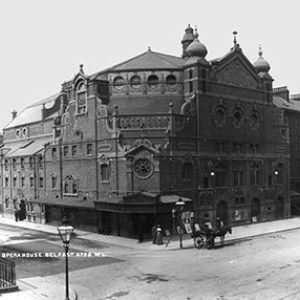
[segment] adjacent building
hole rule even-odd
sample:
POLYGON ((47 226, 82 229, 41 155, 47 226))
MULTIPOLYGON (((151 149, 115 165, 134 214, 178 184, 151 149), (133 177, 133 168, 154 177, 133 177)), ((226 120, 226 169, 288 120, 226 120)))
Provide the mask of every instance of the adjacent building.
POLYGON ((28 107, 14 118, 4 129, 4 144, 1 149, 2 211, 5 216, 11 216, 20 205, 26 206, 27 219, 33 222, 59 224, 64 216, 71 217, 74 227, 126 236, 136 236, 141 232, 148 234, 155 223, 159 223, 165 229, 172 230, 172 209, 180 197, 185 201, 186 210, 194 212, 186 216, 199 222, 214 221, 218 215, 227 223, 234 225, 282 218, 290 216, 290 151, 289 126, 284 117, 284 110, 273 104, 273 79, 269 73, 270 65, 264 60, 260 49, 257 61, 252 64, 245 55, 237 41, 235 31, 233 44, 228 53, 219 59, 207 60, 207 48, 198 38, 198 32, 188 25, 182 41, 182 55, 178 57, 153 51, 149 48, 146 52, 119 64, 91 75, 85 75, 82 65, 74 78, 62 84, 61 91, 55 95, 28 107))

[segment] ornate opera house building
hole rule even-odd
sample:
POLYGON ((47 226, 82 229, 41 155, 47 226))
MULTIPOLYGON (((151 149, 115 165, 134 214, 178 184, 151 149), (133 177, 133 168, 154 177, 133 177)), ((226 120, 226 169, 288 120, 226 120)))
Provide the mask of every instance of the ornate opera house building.
POLYGON ((234 41, 228 53, 219 59, 207 60, 207 48, 198 38, 198 32, 188 25, 182 40, 182 53, 180 57, 156 52, 150 49, 143 53, 126 61, 92 75, 85 74, 82 64, 77 75, 72 79, 63 83, 59 93, 27 107, 17 115, 14 111, 13 119, 4 129, 4 143, 1 149, 1 208, 4 216, 11 217, 19 206, 26 210, 26 220, 40 223, 59 224, 64 215, 71 216, 74 227, 93 231, 106 230, 115 235, 136 236, 139 232, 150 233, 152 226, 158 222, 165 229, 171 229, 174 204, 180 198, 184 199, 187 210, 194 211, 197 222, 214 221, 217 215, 232 226, 287 217, 290 213, 290 155, 289 126, 284 117, 284 110, 273 102, 273 79, 269 73, 270 65, 263 59, 261 48, 257 60, 252 64, 243 52, 234 35, 234 41))

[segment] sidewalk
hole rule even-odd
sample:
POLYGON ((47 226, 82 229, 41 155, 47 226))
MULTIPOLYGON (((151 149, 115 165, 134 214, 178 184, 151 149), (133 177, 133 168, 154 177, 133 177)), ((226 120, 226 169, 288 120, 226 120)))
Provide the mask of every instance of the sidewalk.
MULTIPOLYGON (((266 222, 237 226, 233 227, 232 234, 226 235, 226 241, 231 241, 236 240, 268 234, 284 231, 300 228, 300 217, 294 217, 292 218, 266 222)), ((178 235, 172 239, 167 248, 165 245, 168 238, 164 236, 164 245, 153 245, 151 241, 146 241, 142 243, 138 243, 137 239, 128 238, 116 236, 98 234, 75 229, 78 238, 105 243, 109 245, 144 250, 164 250, 179 249, 178 235)), ((0 224, 4 224, 22 228, 36 230, 53 234, 58 234, 57 227, 45 224, 38 224, 24 221, 16 222, 12 219, 0 217, 0 224)), ((189 234, 183 235, 183 244, 184 248, 194 247, 192 239, 189 234)))
MULTIPOLYGON (((3 300, 52 300, 65 299, 65 286, 63 282, 56 282, 48 280, 42 277, 34 277, 32 278, 28 278, 20 280, 17 280, 17 284, 19 288, 19 291, 12 292, 0 294, 0 299, 3 300)), ((77 300, 77 295, 75 291, 70 287, 69 292, 69 296, 70 300, 77 300)))

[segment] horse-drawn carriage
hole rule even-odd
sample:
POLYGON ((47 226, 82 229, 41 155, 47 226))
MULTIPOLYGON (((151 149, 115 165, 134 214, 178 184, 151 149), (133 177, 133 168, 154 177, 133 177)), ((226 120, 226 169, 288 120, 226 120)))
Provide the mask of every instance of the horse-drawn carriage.
POLYGON ((228 233, 232 234, 232 230, 231 227, 226 226, 222 226, 218 228, 212 229, 214 228, 209 228, 206 224, 205 226, 196 228, 195 229, 191 236, 194 240, 194 246, 199 249, 203 248, 204 246, 208 249, 214 248, 215 244, 215 239, 216 237, 220 237, 220 244, 222 245, 224 244, 225 236, 228 233))

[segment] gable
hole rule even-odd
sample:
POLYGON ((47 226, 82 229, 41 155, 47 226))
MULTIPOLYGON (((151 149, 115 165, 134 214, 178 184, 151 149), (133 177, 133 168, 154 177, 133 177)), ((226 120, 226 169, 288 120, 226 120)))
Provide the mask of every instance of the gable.
POLYGON ((215 72, 215 77, 218 82, 227 84, 255 89, 260 85, 260 80, 255 71, 254 68, 249 61, 245 58, 238 55, 234 55, 231 59, 223 61, 223 63, 221 60, 215 72))

